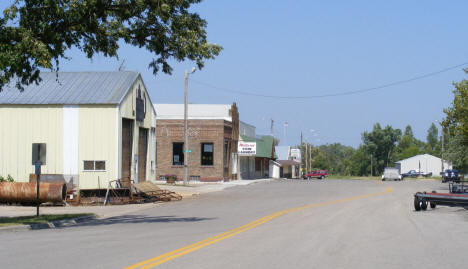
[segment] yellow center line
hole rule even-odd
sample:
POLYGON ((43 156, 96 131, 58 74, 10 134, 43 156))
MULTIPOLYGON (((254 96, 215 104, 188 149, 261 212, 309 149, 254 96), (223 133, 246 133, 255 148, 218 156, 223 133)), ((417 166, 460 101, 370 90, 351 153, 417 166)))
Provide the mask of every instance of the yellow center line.
POLYGON ((388 188, 384 191, 361 195, 339 200, 312 204, 280 211, 274 213, 263 217, 259 219, 221 234, 219 234, 198 242, 172 251, 150 259, 141 262, 127 267, 124 269, 148 269, 190 253, 202 248, 216 243, 222 240, 229 238, 238 234, 256 227, 280 216, 289 213, 301 210, 336 204, 342 203, 374 196, 391 192, 393 188, 388 188))

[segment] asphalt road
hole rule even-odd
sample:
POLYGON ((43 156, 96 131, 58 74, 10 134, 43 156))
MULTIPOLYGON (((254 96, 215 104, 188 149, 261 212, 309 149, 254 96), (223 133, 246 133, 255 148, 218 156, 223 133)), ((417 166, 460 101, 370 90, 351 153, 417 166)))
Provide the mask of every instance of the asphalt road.
POLYGON ((0 234, 0 268, 122 268, 140 264, 136 268, 375 268, 467 268, 468 256, 464 253, 468 247, 468 211, 456 208, 438 207, 434 210, 414 212, 412 196, 416 191, 443 190, 447 185, 434 181, 418 181, 386 182, 345 180, 303 181, 282 180, 230 188, 220 192, 207 194, 178 202, 168 203, 132 214, 60 229, 16 232, 0 234))

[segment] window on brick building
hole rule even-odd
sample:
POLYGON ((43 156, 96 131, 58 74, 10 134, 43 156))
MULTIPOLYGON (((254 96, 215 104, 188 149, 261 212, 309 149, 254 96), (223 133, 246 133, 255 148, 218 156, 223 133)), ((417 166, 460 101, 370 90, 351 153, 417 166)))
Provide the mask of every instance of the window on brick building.
POLYGON ((184 143, 179 142, 175 142, 174 144, 173 142, 173 151, 172 155, 173 165, 184 165, 184 154, 183 150, 184 146, 184 143))
POLYGON ((201 165, 209 166, 213 165, 213 156, 214 158, 213 149, 213 143, 202 143, 201 146, 201 165))

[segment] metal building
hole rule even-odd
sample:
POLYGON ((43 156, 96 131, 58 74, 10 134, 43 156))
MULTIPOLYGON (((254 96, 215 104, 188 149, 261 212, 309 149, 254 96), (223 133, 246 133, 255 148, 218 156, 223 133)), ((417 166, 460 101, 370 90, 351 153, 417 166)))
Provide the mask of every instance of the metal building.
POLYGON ((156 114, 140 73, 119 70, 118 72, 65 72, 53 73, 41 72, 42 81, 38 85, 34 84, 25 87, 24 91, 19 91, 13 84, 4 88, 0 95, 0 176, 10 175, 17 181, 28 181, 30 176, 34 172, 33 159, 33 144, 40 144, 45 158, 42 167, 42 174, 62 175, 67 180, 73 180, 82 189, 106 188, 109 180, 128 177, 137 181, 143 181, 153 179, 155 175, 155 140, 156 114))
MULTIPOLYGON (((411 170, 415 170, 419 172, 431 173, 435 176, 439 176, 442 170, 442 159, 432 155, 426 154, 417 155, 397 162, 396 163, 395 167, 399 169, 401 173, 406 173, 411 170)), ((452 164, 444 160, 443 169, 452 169, 452 164)))

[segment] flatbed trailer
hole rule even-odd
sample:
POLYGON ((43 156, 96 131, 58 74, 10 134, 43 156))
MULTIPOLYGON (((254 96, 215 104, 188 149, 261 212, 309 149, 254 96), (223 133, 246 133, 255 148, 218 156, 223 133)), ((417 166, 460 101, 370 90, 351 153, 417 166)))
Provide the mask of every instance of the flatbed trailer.
POLYGON ((436 206, 436 205, 440 205, 454 207, 462 207, 468 210, 468 193, 438 193, 434 191, 430 193, 422 192, 417 192, 414 196, 414 207, 416 211, 426 210, 429 204, 433 210, 436 206))

